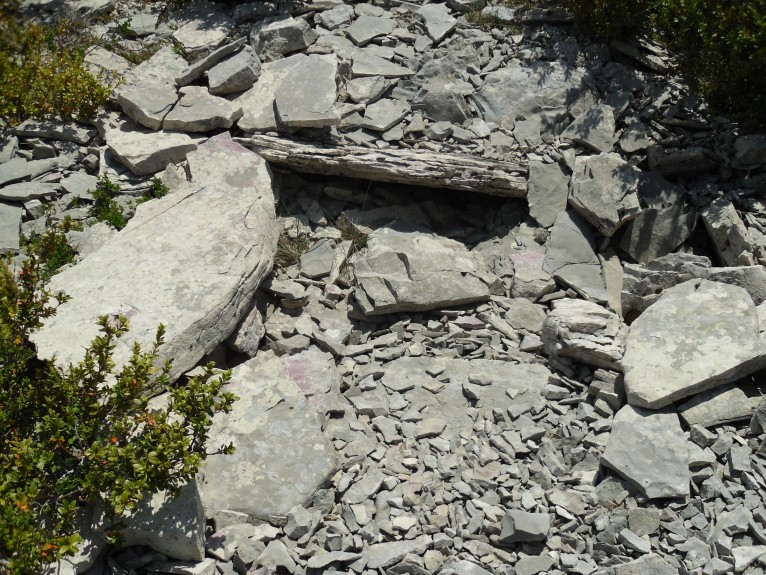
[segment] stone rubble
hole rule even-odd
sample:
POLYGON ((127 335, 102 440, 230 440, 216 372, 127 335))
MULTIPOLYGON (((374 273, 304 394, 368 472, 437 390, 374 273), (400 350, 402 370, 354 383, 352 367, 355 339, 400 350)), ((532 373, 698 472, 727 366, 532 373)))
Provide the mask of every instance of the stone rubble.
POLYGON ((79 261, 53 277, 51 286, 73 296, 34 336, 40 355, 73 361, 96 333, 95 318, 102 313, 125 312, 134 328, 116 352, 123 361, 132 340, 149 341, 159 321, 168 327, 163 357, 173 359, 173 380, 209 361, 233 370, 230 388, 240 398, 231 413, 215 415, 210 446, 236 445, 234 456, 212 455, 178 501, 152 496, 126 526, 126 545, 106 548, 97 511, 83 516, 81 553, 58 566, 61 573, 452 575, 715 575, 766 572, 766 345, 766 202, 766 135, 711 114, 675 72, 673 58, 646 39, 596 44, 579 35, 566 8, 527 9, 492 0, 406 1, 293 0, 226 4, 200 3, 184 11, 113 0, 76 2, 82 13, 113 13, 115 25, 91 24, 97 36, 159 49, 138 66, 99 45, 87 53, 86 63, 113 78, 111 108, 90 122, 27 121, 0 134, 0 250, 21 260, 23 241, 68 216, 86 227, 68 234, 79 261), (88 216, 98 176, 117 182, 125 207, 158 176, 172 193, 144 203, 120 233, 88 216), (478 12, 493 20, 489 28, 473 23, 478 12), (375 182, 350 177, 373 172, 375 182), (421 179, 401 179, 409 169, 421 179))

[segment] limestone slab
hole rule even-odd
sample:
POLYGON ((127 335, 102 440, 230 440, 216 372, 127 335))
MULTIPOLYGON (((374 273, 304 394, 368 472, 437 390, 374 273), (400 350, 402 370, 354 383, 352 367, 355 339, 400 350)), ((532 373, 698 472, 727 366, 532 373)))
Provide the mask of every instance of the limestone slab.
POLYGON ((180 98, 178 102, 166 116, 163 122, 163 129, 171 131, 196 132, 205 132, 220 128, 229 129, 243 114, 243 109, 238 104, 216 96, 210 95, 205 87, 193 86, 186 86, 179 90, 180 98))
POLYGON ((108 131, 106 139, 109 149, 120 162, 132 171, 136 175, 149 175, 163 170, 171 163, 177 163, 183 161, 188 153, 197 148, 197 141, 187 134, 175 132, 151 132, 144 129, 133 129, 127 126, 108 131))
POLYGON ((569 178, 557 163, 545 163, 534 160, 529 162, 528 202, 531 216, 542 226, 547 228, 553 225, 558 215, 566 209, 569 183, 569 178))
POLYGON ((327 55, 301 55, 285 76, 284 80, 275 92, 275 100, 276 112, 280 122, 289 127, 312 127, 316 128, 339 125, 341 119, 340 114, 335 105, 338 96, 337 89, 338 61, 334 54, 327 55))
POLYGON ((131 329, 116 345, 115 360, 118 366, 129 359, 134 341, 147 347, 153 340, 159 322, 166 324, 166 342, 160 350, 161 360, 172 358, 171 381, 190 369, 230 334, 247 311, 249 302, 264 276, 271 271, 276 245, 274 202, 270 172, 262 158, 233 143, 225 133, 208 141, 190 159, 190 168, 195 181, 162 198, 141 204, 135 216, 122 231, 75 266, 56 275, 51 282, 50 289, 64 292, 71 296, 34 336, 39 355, 46 358, 56 355, 61 365, 81 359, 84 350, 98 333, 96 321, 99 316, 120 313, 129 318, 131 329))
POLYGON ((21 205, 3 202, 0 202, 0 253, 10 252, 17 252, 20 247, 20 233, 23 208, 21 205))
POLYGON ((671 409, 651 411, 628 405, 622 408, 614 417, 610 437, 602 457, 601 462, 635 485, 649 499, 684 497, 689 495, 689 485, 690 477, 687 441, 681 429, 677 414, 671 409))
POLYGON ((210 93, 214 95, 222 95, 242 92, 251 88, 260 74, 260 61, 251 46, 245 46, 241 51, 215 65, 206 72, 210 93))
POLYGON ((632 323, 628 336, 623 363, 628 403, 637 407, 660 408, 676 400, 710 389, 752 373, 766 365, 766 346, 760 337, 757 313, 752 298, 743 288, 696 278, 682 283, 664 291, 660 298, 632 323))
POLYGON ((405 311, 419 311, 486 300, 490 295, 489 286, 477 260, 464 246, 456 241, 421 232, 402 232, 387 228, 381 228, 368 237, 368 251, 355 259, 353 265, 356 282, 355 295, 365 314, 380 314, 405 311))
POLYGON ((615 120, 612 108, 605 104, 595 104, 578 116, 564 131, 560 136, 564 139, 571 140, 586 147, 601 153, 610 152, 614 146, 615 140, 615 120))
POLYGON ((301 50, 313 44, 317 36, 306 21, 300 18, 296 19, 288 15, 282 15, 261 20, 252 27, 250 34, 250 42, 257 55, 263 60, 272 60, 280 56, 301 50))
POLYGON ((179 99, 175 88, 171 85, 166 83, 148 81, 124 88, 118 92, 117 102, 129 117, 140 124, 153 130, 160 130, 164 119, 179 99))
POLYGON ((187 54, 198 57, 220 46, 226 39, 230 32, 234 27, 234 21, 220 12, 208 9, 198 15, 173 33, 173 38, 180 43, 187 54))

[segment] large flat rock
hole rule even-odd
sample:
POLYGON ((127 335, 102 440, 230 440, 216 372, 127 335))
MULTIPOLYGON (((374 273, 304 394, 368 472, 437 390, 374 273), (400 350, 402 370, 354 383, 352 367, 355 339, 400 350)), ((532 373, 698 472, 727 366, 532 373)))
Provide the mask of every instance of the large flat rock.
POLYGON ((340 114, 335 105, 337 98, 337 89, 338 61, 334 54, 326 55, 300 55, 296 65, 291 68, 284 81, 275 93, 275 106, 280 122, 289 127, 321 127, 339 125, 341 120, 340 114))
POLYGON ((423 232, 403 232, 388 228, 381 228, 368 237, 368 251, 354 260, 354 271, 356 282, 355 295, 364 313, 370 315, 409 311, 421 311, 448 306, 455 306, 489 299, 490 291, 487 272, 483 271, 480 261, 458 242, 423 232))
POLYGON ((762 368, 766 363, 766 346, 759 336, 759 325, 754 303, 747 291, 740 287, 696 278, 669 289, 632 324, 627 339, 623 365, 628 403, 635 406, 649 408, 661 408, 676 400, 728 383, 762 368))
POLYGON ((102 315, 120 313, 129 318, 131 330, 115 347, 115 360, 119 366, 128 359, 134 341, 148 347, 160 322, 166 326, 166 342, 161 349, 162 359, 172 359, 171 380, 188 370, 230 334, 242 318, 261 280, 271 271, 276 245, 276 229, 271 175, 263 159, 231 141, 227 133, 209 140, 188 158, 194 182, 160 199, 140 205, 135 216, 122 231, 77 265, 55 276, 48 287, 54 291, 63 291, 72 297, 33 337, 42 358, 56 356, 61 364, 81 359, 85 348, 98 333, 97 318, 102 315))
POLYGON ((106 136, 107 145, 118 161, 128 168, 136 175, 149 175, 161 171, 166 168, 168 164, 181 162, 185 159, 188 152, 196 149, 198 141, 186 134, 175 132, 154 132, 144 129, 136 129, 126 124, 119 128, 110 130, 106 136))
POLYGON ((627 405, 620 410, 614 418, 610 438, 602 457, 601 462, 632 483, 650 499, 684 497, 689 495, 689 483, 690 477, 687 441, 681 429, 677 414, 671 409, 654 412, 627 405))
POLYGON ((264 352, 234 369, 228 389, 240 397, 230 413, 215 415, 208 445, 213 449, 233 442, 236 449, 234 455, 215 455, 208 458, 201 475, 203 499, 209 518, 224 510, 235 511, 265 520, 274 515, 285 515, 296 505, 305 505, 315 490, 336 471, 335 449, 323 434, 321 421, 316 408, 325 394, 339 386, 340 379, 331 355, 312 349, 293 356, 278 357, 271 352, 264 352))

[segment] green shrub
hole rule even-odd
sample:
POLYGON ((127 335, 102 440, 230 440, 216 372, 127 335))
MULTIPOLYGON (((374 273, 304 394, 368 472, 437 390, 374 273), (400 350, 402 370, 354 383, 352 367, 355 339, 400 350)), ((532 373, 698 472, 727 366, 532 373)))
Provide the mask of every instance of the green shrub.
POLYGON ((27 254, 36 256, 40 260, 41 278, 45 282, 62 267, 74 261, 76 252, 69 244, 65 234, 74 230, 82 231, 82 225, 67 216, 63 221, 51 223, 46 218, 46 230, 42 233, 31 236, 25 243, 24 247, 27 254))
POLYGON ((737 119, 754 119, 766 123, 766 0, 749 0, 745 2, 732 2, 728 0, 568 0, 581 29, 586 33, 603 40, 619 38, 632 33, 649 34, 679 53, 683 69, 716 112, 731 114, 737 119))
POLYGON ((119 186, 109 180, 108 176, 102 175, 99 179, 95 190, 91 190, 94 202, 88 214, 99 221, 106 222, 118 230, 124 228, 128 220, 123 210, 117 202, 116 198, 120 191, 119 186))
POLYGON ((0 117, 12 122, 20 121, 26 118, 53 115, 68 117, 86 117, 94 115, 105 103, 109 93, 108 89, 85 69, 83 36, 78 26, 71 22, 63 21, 53 27, 33 23, 19 24, 5 8, 0 8, 0 110, 0 117))
MULTIPOLYGON (((169 386, 167 365, 157 367, 157 351, 163 340, 163 327, 159 326, 154 346, 146 352, 135 344, 130 362, 117 370, 112 356, 116 340, 128 330, 126 318, 100 318, 101 333, 86 350, 82 361, 63 370, 37 358, 29 337, 66 297, 39 289, 39 261, 34 257, 24 264, 17 282, 6 264, 0 261, 0 575, 25 575, 39 572, 42 565, 74 553, 80 537, 72 528, 77 509, 90 502, 100 502, 115 525, 147 494, 163 489, 176 491, 195 474, 206 457, 205 444, 215 411, 230 411, 235 396, 221 391, 230 376, 213 377, 212 365, 185 385, 169 386), (150 409, 149 398, 167 388, 170 396, 165 408, 150 409)), ((232 452, 231 445, 222 452, 232 452)))

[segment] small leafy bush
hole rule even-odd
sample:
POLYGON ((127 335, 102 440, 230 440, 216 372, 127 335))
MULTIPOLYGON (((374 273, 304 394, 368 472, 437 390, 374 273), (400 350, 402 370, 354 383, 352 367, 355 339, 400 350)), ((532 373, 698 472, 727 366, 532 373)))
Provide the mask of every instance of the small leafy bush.
POLYGON ((83 36, 77 25, 69 21, 62 21, 53 27, 28 22, 21 26, 9 12, 7 8, 0 8, 0 111, 0 117, 12 122, 20 121, 29 117, 42 117, 48 115, 78 118, 92 116, 105 104, 109 90, 83 66, 84 56, 83 36))
POLYGON ((95 190, 91 190, 94 202, 88 214, 99 221, 103 221, 109 224, 117 230, 124 228, 128 220, 123 210, 117 202, 116 198, 120 191, 119 186, 109 180, 108 176, 102 175, 99 179, 95 190))
MULTIPOLYGON (((231 374, 214 377, 212 366, 184 385, 169 386, 168 376, 169 364, 157 366, 158 348, 163 342, 164 329, 160 324, 154 345, 144 352, 136 343, 129 363, 117 370, 112 355, 116 341, 129 327, 125 317, 100 318, 101 333, 85 351, 83 360, 62 370, 49 361, 39 361, 29 338, 67 297, 40 289, 39 261, 32 257, 18 274, 18 282, 6 264, 0 261, 0 575, 26 575, 40 572, 41 566, 76 552, 79 537, 72 524, 79 507, 99 501, 115 528, 143 497, 164 488, 175 492, 195 475, 206 456, 205 444, 215 411, 229 412, 236 397, 221 390, 231 374), (169 399, 163 408, 151 409, 148 399, 168 388, 169 399)), ((232 452, 231 445, 222 452, 232 452)))
POLYGON ((728 0, 568 0, 582 31, 599 39, 608 40, 635 33, 649 34, 679 52, 684 70, 716 112, 731 113, 737 119, 752 119, 766 123, 766 0, 749 0, 745 2, 732 2, 728 0))
POLYGON ((46 219, 47 227, 42 234, 34 235, 25 242, 25 251, 39 259, 41 280, 46 281, 62 267, 74 261, 76 254, 75 250, 70 246, 65 234, 73 230, 82 231, 82 225, 67 216, 63 221, 52 223, 46 219))

